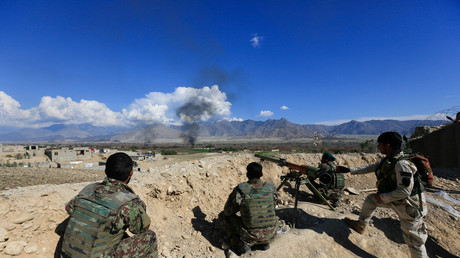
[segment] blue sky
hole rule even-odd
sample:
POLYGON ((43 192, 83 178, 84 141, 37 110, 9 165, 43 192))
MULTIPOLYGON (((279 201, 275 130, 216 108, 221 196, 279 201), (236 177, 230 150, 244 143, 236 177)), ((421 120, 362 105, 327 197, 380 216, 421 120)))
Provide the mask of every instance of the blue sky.
POLYGON ((440 111, 459 111, 460 83, 460 1, 0 1, 0 127, 40 127, 56 123, 104 126, 128 126, 158 123, 175 124, 194 122, 206 123, 221 120, 261 120, 285 118, 292 122, 302 124, 322 123, 327 124, 358 120, 383 119, 424 119, 440 111))

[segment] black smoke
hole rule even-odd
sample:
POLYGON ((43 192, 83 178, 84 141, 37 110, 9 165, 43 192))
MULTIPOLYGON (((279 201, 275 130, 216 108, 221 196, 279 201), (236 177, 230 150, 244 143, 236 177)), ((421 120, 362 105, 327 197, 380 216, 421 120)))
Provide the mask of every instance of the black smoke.
POLYGON ((209 101, 205 99, 196 97, 190 100, 182 106, 177 109, 175 114, 185 123, 182 127, 183 131, 184 131, 181 136, 184 140, 184 141, 194 147, 199 133, 199 122, 204 118, 212 117, 217 111, 215 106, 209 101))

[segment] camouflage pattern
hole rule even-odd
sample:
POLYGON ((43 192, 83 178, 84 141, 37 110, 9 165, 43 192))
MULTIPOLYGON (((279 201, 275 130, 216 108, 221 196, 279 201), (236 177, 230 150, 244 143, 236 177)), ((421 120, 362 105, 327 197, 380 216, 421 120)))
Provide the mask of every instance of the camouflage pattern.
MULTIPOLYGON (((336 174, 336 166, 333 161, 329 161, 324 163, 320 163, 316 171, 308 173, 308 177, 311 182, 320 192, 325 198, 330 200, 333 202, 339 201, 343 196, 344 178, 342 178, 342 182, 336 187, 328 188, 323 185, 316 182, 315 181, 320 175, 324 173, 335 174, 334 176, 339 176, 343 177, 343 174, 336 174)), ((308 185, 306 186, 311 188, 308 185)), ((310 189, 312 192, 314 191, 310 189)))
MULTIPOLYGON (((378 202, 376 198, 376 194, 369 194, 365 200, 358 220, 364 225, 368 225, 373 213, 377 207, 390 208, 398 215, 404 239, 409 248, 412 257, 427 257, 425 245, 428 236, 426 226, 423 219, 427 214, 427 209, 425 193, 411 195, 414 185, 414 175, 417 169, 413 163, 406 159, 399 159, 404 153, 401 152, 392 157, 398 160, 393 167, 391 177, 384 177, 388 180, 395 180, 396 184, 396 188, 389 192, 379 193, 379 196, 382 202, 378 202)), ((358 174, 371 173, 382 167, 381 162, 386 162, 386 159, 370 165, 349 168, 352 174, 358 174)), ((387 182, 379 182, 385 184, 387 182)))
POLYGON ((103 257, 158 257, 158 247, 156 235, 153 231, 147 230, 144 232, 121 240, 118 246, 104 254, 103 253, 103 257))
MULTIPOLYGON (((249 246, 270 243, 275 239, 277 231, 279 227, 279 222, 277 218, 274 220, 274 224, 271 226, 260 228, 249 229, 244 225, 243 220, 240 216, 236 215, 241 209, 243 203, 244 195, 236 186, 229 196, 224 208, 224 211, 220 213, 218 218, 222 226, 227 233, 230 239, 238 238, 249 246)), ((264 185, 265 182, 259 179, 250 179, 247 183, 254 189, 261 189, 264 185)), ((273 185, 271 183, 272 193, 276 193, 273 185)), ((276 202, 273 194, 273 208, 276 202)))
MULTIPOLYGON (((156 235, 153 231, 148 230, 150 223, 150 219, 146 212, 146 206, 144 202, 137 197, 126 202, 109 218, 110 222, 110 232, 125 232, 126 228, 135 236, 129 237, 125 237, 111 249, 101 254, 101 257, 158 257, 158 251, 156 235)), ((134 194, 134 191, 126 184, 117 180, 106 178, 101 183, 93 184, 86 187, 82 192, 88 191, 88 188, 91 188, 95 195, 105 196, 120 192, 128 192, 134 194)), ((78 205, 78 195, 66 204, 66 209, 71 218, 78 205)))

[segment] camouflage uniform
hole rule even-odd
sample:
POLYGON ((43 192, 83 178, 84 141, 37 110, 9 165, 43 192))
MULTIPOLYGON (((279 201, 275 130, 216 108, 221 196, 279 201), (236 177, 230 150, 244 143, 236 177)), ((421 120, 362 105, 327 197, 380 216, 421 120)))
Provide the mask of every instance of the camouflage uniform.
MULTIPOLYGON (((377 207, 391 208, 399 217, 404 239, 409 248, 412 257, 427 257, 426 249, 424 244, 427 239, 427 232, 425 224, 423 220, 427 213, 427 208, 424 191, 420 195, 413 192, 414 180, 413 176, 417 169, 413 163, 405 159, 401 159, 403 153, 401 152, 393 156, 394 167, 390 163, 388 158, 381 161, 370 165, 349 168, 352 174, 359 174, 370 173, 380 169, 385 170, 385 166, 389 169, 391 169, 390 174, 393 178, 392 181, 396 182, 396 188, 388 192, 379 190, 378 194, 383 202, 378 202, 376 198, 377 193, 368 195, 364 202, 359 218, 360 225, 368 225, 373 213, 377 207)), ((380 182, 382 185, 384 182, 380 182)), ((382 189, 382 187, 377 188, 382 189)))
MULTIPOLYGON (((148 230, 150 223, 150 219, 146 212, 146 205, 138 196, 134 194, 131 188, 127 185, 117 180, 111 179, 106 177, 101 183, 92 184, 86 187, 77 196, 67 203, 66 209, 72 219, 75 211, 80 202, 80 198, 85 191, 93 191, 93 195, 98 196, 106 196, 121 192, 128 194, 134 197, 125 203, 112 214, 108 217, 110 227, 109 231, 114 234, 125 232, 122 239, 117 243, 113 243, 113 247, 97 255, 99 257, 158 257, 158 251, 156 235, 153 231, 148 230), (125 231, 127 228, 135 236, 129 237, 125 231)), ((77 233, 68 226, 64 238, 62 253, 63 257, 81 256, 72 250, 70 242, 72 238, 71 235, 77 233)))
MULTIPOLYGON (((324 197, 332 201, 333 204, 337 203, 342 198, 343 194, 344 178, 342 174, 336 174, 336 166, 333 161, 330 161, 319 164, 318 168, 313 168, 315 167, 308 166, 307 173, 308 178, 313 185, 319 190, 324 197), (342 178, 342 182, 339 186, 333 185, 335 186, 327 186, 319 184, 314 181, 323 173, 327 173, 333 176, 342 178)), ((309 185, 306 186, 313 192, 309 185)))
POLYGON ((253 228, 247 225, 248 218, 245 217, 243 210, 244 208, 246 195, 241 190, 241 184, 235 188, 229 196, 224 208, 224 211, 219 214, 219 220, 230 238, 231 239, 238 238, 249 246, 271 243, 276 238, 276 233, 279 227, 279 221, 275 214, 275 199, 274 195, 275 191, 273 183, 268 183, 258 179, 249 179, 247 182, 251 189, 250 191, 257 193, 263 187, 269 187, 271 193, 268 193, 271 197, 273 199, 264 215, 267 217, 270 225, 266 225, 265 227, 253 228), (241 217, 235 214, 238 212, 242 213, 241 217), (266 214, 272 214, 267 216, 266 214))

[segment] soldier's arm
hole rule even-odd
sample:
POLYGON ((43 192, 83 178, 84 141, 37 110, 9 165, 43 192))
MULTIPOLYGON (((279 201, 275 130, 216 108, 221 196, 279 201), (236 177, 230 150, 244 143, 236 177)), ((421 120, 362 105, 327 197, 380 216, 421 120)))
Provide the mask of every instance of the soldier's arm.
POLYGON ((149 228, 151 220, 146 211, 146 205, 142 200, 138 199, 133 199, 122 206, 119 210, 116 217, 114 217, 114 221, 112 223, 112 231, 115 232, 119 231, 119 230, 128 228, 130 232, 134 234, 138 234, 142 233, 149 228))
POLYGON ((391 192, 379 194, 381 199, 384 203, 387 203, 400 200, 405 199, 410 196, 414 183, 413 175, 416 171, 416 167, 410 162, 406 160, 401 160, 396 163, 395 168, 396 177, 397 183, 397 188, 391 192))
POLYGON ((380 163, 380 161, 369 165, 360 166, 350 167, 350 170, 351 174, 362 174, 371 173, 375 171, 378 167, 380 163))
POLYGON ((237 213, 240 209, 241 201, 242 198, 240 194, 237 190, 237 188, 235 188, 229 196, 225 204, 224 209, 224 215, 226 216, 230 216, 237 213))
POLYGON ((75 205, 76 199, 74 198, 68 202, 65 206, 65 209, 70 216, 73 212, 75 205))

